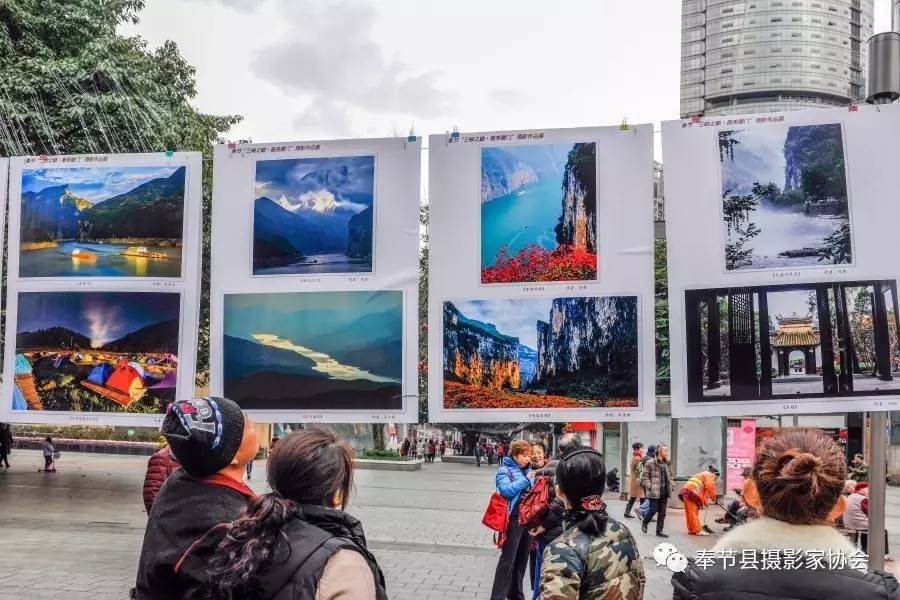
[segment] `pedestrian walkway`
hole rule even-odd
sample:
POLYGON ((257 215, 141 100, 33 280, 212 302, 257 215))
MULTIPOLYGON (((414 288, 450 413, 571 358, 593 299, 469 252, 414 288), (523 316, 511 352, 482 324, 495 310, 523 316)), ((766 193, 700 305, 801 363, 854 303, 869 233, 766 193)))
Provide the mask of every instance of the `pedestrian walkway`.
MULTIPOLYGON (((51 598, 78 600, 122 600, 133 583, 145 522, 141 493, 146 457, 116 456, 66 453, 59 462, 56 475, 36 472, 43 461, 39 452, 16 450, 10 457, 13 469, 0 475, 0 600, 21 600, 51 598)), ((373 550, 385 572, 390 597, 397 600, 488 599, 498 552, 491 545, 491 534, 479 523, 493 487, 494 470, 467 465, 435 462, 417 472, 357 471, 350 512, 362 520, 373 550)), ((671 599, 670 574, 652 561, 652 551, 659 539, 642 533, 636 520, 623 520, 636 536, 648 576, 647 600, 671 599)), ((670 509, 666 529, 672 535, 668 541, 689 555, 701 547, 710 547, 717 538, 695 538, 686 534, 682 511, 670 509)), ((889 529, 900 532, 900 491, 890 488, 888 500, 889 529)), ((265 465, 261 461, 255 466, 252 488, 264 492, 265 465)), ((619 519, 624 509, 623 501, 608 499, 610 516, 619 519)), ((708 518, 713 529, 722 529, 712 522, 717 513, 708 518)))

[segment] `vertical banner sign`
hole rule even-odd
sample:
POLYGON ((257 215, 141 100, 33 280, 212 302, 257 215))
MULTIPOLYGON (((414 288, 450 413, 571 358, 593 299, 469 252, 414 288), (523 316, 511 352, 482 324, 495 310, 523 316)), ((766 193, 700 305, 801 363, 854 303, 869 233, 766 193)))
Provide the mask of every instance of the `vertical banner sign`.
POLYGON ((212 250, 211 337, 211 392, 234 400, 261 422, 416 422, 418 417, 417 371, 419 218, 421 143, 419 139, 393 138, 268 144, 222 145, 215 148, 212 250))
POLYGON ((201 203, 201 157, 199 153, 162 153, 152 154, 15 157, 10 161, 7 302, 2 420, 14 422, 153 426, 160 424, 168 403, 193 396, 199 310, 201 203))
POLYGON ((624 128, 614 127, 435 135, 430 137, 428 386, 430 422, 515 422, 647 420, 654 416, 652 173, 652 127, 641 125, 624 128))
POLYGON ((756 437, 756 419, 742 419, 740 427, 729 427, 727 431, 726 485, 730 488, 725 490, 728 494, 733 489, 742 489, 744 478, 743 473, 745 468, 752 468, 755 459, 756 437))
POLYGON ((666 188, 673 416, 684 417, 892 410, 900 409, 900 316, 897 281, 900 270, 892 246, 900 216, 900 204, 894 199, 900 186, 900 137, 887 134, 900 129, 900 106, 852 110, 842 109, 803 111, 780 114, 700 118, 662 123, 666 188))

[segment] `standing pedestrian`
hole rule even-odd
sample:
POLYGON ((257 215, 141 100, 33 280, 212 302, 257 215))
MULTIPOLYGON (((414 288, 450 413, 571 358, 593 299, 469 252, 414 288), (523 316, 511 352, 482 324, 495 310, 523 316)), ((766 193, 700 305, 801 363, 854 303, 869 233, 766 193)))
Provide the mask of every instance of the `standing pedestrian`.
POLYGON ((900 596, 900 586, 893 575, 874 569, 869 573, 856 547, 833 526, 834 518, 844 512, 847 501, 842 493, 847 473, 845 456, 840 446, 820 429, 786 428, 760 443, 757 449, 747 498, 761 517, 738 527, 718 541, 708 554, 716 556, 738 556, 737 562, 717 561, 715 568, 706 568, 691 561, 684 572, 676 573, 672 578, 674 600, 702 600, 724 598, 731 600, 807 599, 897 600, 900 596))
POLYGON ((473 448, 473 454, 476 460, 477 467, 481 467, 482 447, 480 443, 476 443, 473 448))
MULTIPOLYGON (((651 445, 647 447, 646 454, 641 458, 639 467, 639 474, 643 474, 643 469, 648 461, 656 457, 656 445, 651 445)), ((643 521, 645 515, 649 508, 649 500, 644 492, 638 507, 636 510, 638 518, 643 521)))
POLYGON ((649 508, 643 518, 641 528, 644 533, 648 533, 648 527, 654 516, 656 516, 656 536, 664 538, 669 537, 664 532, 664 527, 668 501, 674 491, 674 479, 671 469, 671 464, 668 459, 668 449, 665 445, 661 445, 656 448, 656 456, 644 464, 640 482, 644 488, 646 496, 649 500, 649 508))
POLYGON ((409 438, 407 436, 401 445, 400 451, 401 457, 408 457, 411 444, 409 438))
POLYGON ((440 443, 439 452, 440 452, 440 456, 443 462, 443 459, 447 449, 447 445, 445 440, 443 438, 440 443))
POLYGON ((709 504, 715 503, 717 496, 716 483, 718 472, 704 471, 690 478, 682 487, 680 493, 683 502, 688 533, 692 535, 703 536, 709 536, 710 534, 701 523, 699 515, 701 510, 705 509, 709 504))
POLYGON ((565 532, 545 550, 541 574, 539 598, 543 600, 639 600, 643 598, 645 576, 636 541, 625 525, 609 517, 602 496, 605 490, 606 473, 603 457, 598 451, 584 448, 562 456, 557 467, 556 482, 559 495, 565 503, 565 532))
POLYGON ((165 437, 161 436, 157 452, 152 455, 148 461, 143 488, 143 499, 146 511, 149 516, 153 503, 163 485, 170 475, 180 467, 178 460, 173 455, 165 437))
POLYGON ((491 600, 524 600, 523 584, 532 537, 518 522, 519 510, 519 503, 525 492, 531 488, 533 475, 530 471, 531 447, 526 440, 517 440, 511 445, 510 456, 503 458, 495 476, 496 489, 508 501, 509 521, 501 554, 496 567, 491 596, 491 600))
POLYGON ((135 596, 136 600, 168 600, 187 597, 207 586, 206 572, 208 559, 225 533, 223 525, 232 522, 255 494, 242 482, 247 462, 255 456, 259 448, 256 429, 250 417, 245 415, 237 404, 224 398, 203 398, 173 402, 163 422, 162 431, 175 457, 183 467, 169 476, 153 502, 144 538, 137 574, 135 596))
POLYGON ((419 437, 416 442, 417 456, 418 459, 425 459, 426 449, 425 441, 423 437, 419 437))
POLYGON ((329 430, 314 427, 295 432, 285 437, 268 462, 268 483, 273 491, 254 498, 228 528, 228 534, 211 557, 206 579, 213 599, 262 598, 272 600, 387 600, 384 578, 375 558, 368 549, 361 522, 345 511, 350 497, 353 474, 352 450, 329 430))
POLYGON ((427 444, 428 459, 427 462, 433 463, 437 452, 437 447, 436 442, 434 438, 430 438, 427 444))
POLYGON ((856 453, 851 463, 850 474, 850 478, 858 482, 868 481, 869 465, 865 460, 863 455, 859 453, 856 453))
POLYGON ((485 452, 487 456, 489 466, 493 466, 496 456, 494 444, 490 443, 485 443, 484 446, 485 452))
POLYGON ((644 498, 644 491, 640 484, 640 477, 643 464, 642 460, 644 455, 642 442, 634 442, 632 446, 633 451, 630 463, 629 480, 629 498, 625 508, 624 518, 634 518, 631 512, 635 502, 638 502, 644 498))
POLYGON ((0 465, 4 465, 6 470, 10 468, 10 464, 8 460, 8 456, 11 452, 13 441, 13 437, 11 431, 11 427, 9 423, 2 423, 0 426, 0 465))
POLYGON ((45 461, 45 465, 43 471, 46 473, 55 473, 56 471, 54 460, 57 451, 52 441, 51 437, 47 436, 44 441, 42 447, 42 454, 45 461))
MULTIPOLYGON (((532 442, 531 449, 531 467, 535 482, 541 477, 546 478, 550 492, 550 500, 548 508, 548 516, 553 508, 553 501, 555 497, 555 474, 556 462, 551 462, 547 457, 547 449, 543 442, 532 442)), ((543 553, 546 546, 545 540, 547 515, 541 520, 541 525, 528 532, 534 539, 529 554, 529 581, 532 582, 533 597, 536 598, 543 553)))

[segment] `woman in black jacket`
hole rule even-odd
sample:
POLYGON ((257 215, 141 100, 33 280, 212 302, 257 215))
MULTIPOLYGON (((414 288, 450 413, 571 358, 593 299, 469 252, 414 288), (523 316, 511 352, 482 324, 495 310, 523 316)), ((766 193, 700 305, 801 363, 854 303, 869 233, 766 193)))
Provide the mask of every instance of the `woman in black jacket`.
POLYGON ((894 576, 880 571, 868 572, 856 548, 833 527, 833 519, 843 512, 846 502, 843 492, 847 469, 842 448, 821 430, 792 428, 783 430, 760 445, 744 499, 756 508, 761 518, 737 528, 719 541, 713 549, 713 564, 699 565, 691 561, 685 572, 675 574, 672 579, 675 600, 711 600, 722 598, 733 600, 761 600, 765 598, 799 600, 900 600, 900 588, 894 576), (719 555, 736 557, 735 563, 715 559, 719 555), (748 555, 755 566, 742 565, 748 555))
POLYGON ((210 563, 208 597, 220 600, 234 600, 248 598, 267 600, 330 600, 347 597, 386 600, 384 579, 374 557, 367 548, 361 523, 344 511, 349 498, 352 481, 352 455, 350 449, 328 429, 311 428, 295 432, 282 439, 268 459, 268 482, 273 491, 252 499, 236 521, 232 524, 210 563))

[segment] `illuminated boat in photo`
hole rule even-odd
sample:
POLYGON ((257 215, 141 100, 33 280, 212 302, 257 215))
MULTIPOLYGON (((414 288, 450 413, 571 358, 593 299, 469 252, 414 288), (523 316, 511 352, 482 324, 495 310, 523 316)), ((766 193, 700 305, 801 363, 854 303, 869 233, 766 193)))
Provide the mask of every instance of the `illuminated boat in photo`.
POLYGON ((125 256, 140 258, 157 259, 165 260, 168 258, 166 252, 150 252, 146 247, 140 246, 133 247, 129 247, 120 253, 125 256))
POLYGON ((76 248, 72 250, 71 255, 72 259, 75 259, 80 261, 93 262, 97 262, 97 256, 95 253, 82 249, 76 248))

